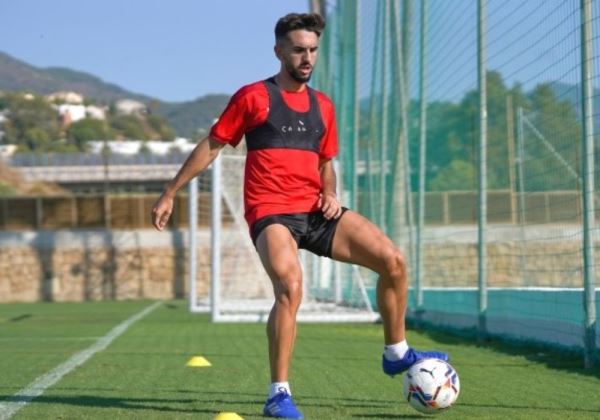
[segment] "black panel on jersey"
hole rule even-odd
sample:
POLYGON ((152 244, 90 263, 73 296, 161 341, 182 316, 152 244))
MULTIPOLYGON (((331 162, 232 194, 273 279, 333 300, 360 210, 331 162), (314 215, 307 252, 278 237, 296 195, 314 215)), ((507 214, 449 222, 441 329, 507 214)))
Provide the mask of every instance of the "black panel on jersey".
POLYGON ((320 142, 325 130, 325 126, 322 119, 316 93, 307 86, 309 98, 309 112, 296 112, 287 106, 273 77, 263 81, 269 95, 269 110, 267 120, 261 125, 246 133, 247 150, 254 150, 274 148, 283 148, 309 150, 318 153, 320 149, 320 142))

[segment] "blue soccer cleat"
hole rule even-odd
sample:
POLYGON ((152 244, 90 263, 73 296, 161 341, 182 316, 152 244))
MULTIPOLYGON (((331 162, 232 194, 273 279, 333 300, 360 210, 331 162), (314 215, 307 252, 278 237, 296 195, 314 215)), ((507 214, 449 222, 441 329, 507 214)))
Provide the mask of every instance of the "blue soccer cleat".
POLYGON ((304 418, 301 412, 296 407, 292 398, 286 391, 278 393, 273 397, 266 401, 263 411, 263 416, 269 417, 295 419, 302 419, 304 418))
POLYGON ((399 374, 407 370, 419 360, 427 358, 433 358, 448 361, 449 357, 447 353, 432 351, 424 351, 422 352, 409 348, 407 352, 403 358, 397 361, 391 361, 386 359, 384 355, 382 358, 382 365, 384 373, 392 377, 397 374, 399 374))

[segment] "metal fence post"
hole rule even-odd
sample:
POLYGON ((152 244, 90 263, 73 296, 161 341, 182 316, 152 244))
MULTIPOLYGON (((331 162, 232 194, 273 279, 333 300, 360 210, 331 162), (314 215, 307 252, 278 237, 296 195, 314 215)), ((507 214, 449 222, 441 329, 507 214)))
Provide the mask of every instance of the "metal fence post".
POLYGON ((188 200, 188 212, 189 224, 188 228, 189 234, 189 252, 188 256, 189 266, 189 276, 190 298, 189 307, 192 312, 196 306, 197 296, 197 237, 198 215, 198 177, 193 177, 188 184, 189 191, 188 200))
POLYGON ((525 286, 529 286, 529 275, 527 271, 527 251, 525 246, 526 240, 526 233, 525 229, 526 219, 525 182, 524 162, 525 156, 523 123, 524 116, 522 107, 518 107, 517 114, 517 156, 516 161, 517 167, 518 189, 518 205, 519 217, 518 215, 520 236, 519 240, 520 244, 520 253, 519 257, 521 274, 521 283, 525 286))
POLYGON ((381 37, 382 47, 382 53, 381 94, 379 98, 381 115, 379 117, 381 138, 379 154, 379 163, 380 167, 379 178, 379 192, 381 203, 379 211, 382 230, 390 235, 390 224, 387 218, 386 208, 389 204, 387 200, 387 171, 388 155, 390 150, 389 143, 388 117, 389 95, 390 86, 389 85, 390 58, 388 53, 390 42, 390 20, 392 16, 390 12, 390 0, 384 0, 383 6, 382 29, 383 33, 381 37))
POLYGON ((214 323, 219 320, 220 310, 220 278, 221 272, 220 268, 221 254, 221 221, 222 213, 221 202, 222 198, 221 193, 221 157, 219 154, 214 160, 212 164, 211 197, 211 284, 210 299, 211 319, 214 323))
POLYGON ((595 357, 596 338, 595 277, 595 261, 593 235, 595 227, 594 182, 594 156, 593 119, 592 61, 593 57, 592 18, 592 0, 581 0, 581 36, 582 46, 581 50, 582 106, 583 127, 582 134, 582 164, 583 234, 584 299, 585 319, 584 323, 585 335, 585 349, 584 363, 586 368, 592 368, 596 362, 595 357))
POLYGON ((486 245, 487 211, 487 108, 486 73, 486 47, 487 17, 486 12, 487 0, 478 0, 477 12, 478 16, 478 40, 477 44, 478 52, 478 81, 479 103, 479 130, 478 195, 478 288, 479 295, 478 304, 478 339, 482 339, 486 336, 487 296, 487 250, 486 245))
POLYGON ((43 211, 42 198, 40 197, 36 197, 35 202, 35 228, 37 229, 41 229, 43 224, 43 211))
POLYGON ((427 78, 427 22, 428 0, 422 0, 421 6, 420 51, 420 95, 420 117, 419 127, 420 131, 419 142, 420 146, 419 157, 419 182, 418 205, 418 224, 416 240, 417 244, 416 249, 416 257, 417 261, 416 266, 415 286, 416 308, 417 317, 420 317, 423 310, 423 292, 422 287, 424 274, 423 255, 423 246, 422 239, 424 227, 425 210, 425 191, 427 136, 427 78))
POLYGON ((360 95, 361 43, 361 0, 357 0, 355 6, 355 36, 354 49, 355 53, 354 58, 354 75, 353 88, 354 92, 353 105, 352 152, 353 152, 352 161, 352 181, 351 200, 350 204, 354 210, 358 210, 358 186, 357 163, 359 159, 358 151, 360 135, 360 95))

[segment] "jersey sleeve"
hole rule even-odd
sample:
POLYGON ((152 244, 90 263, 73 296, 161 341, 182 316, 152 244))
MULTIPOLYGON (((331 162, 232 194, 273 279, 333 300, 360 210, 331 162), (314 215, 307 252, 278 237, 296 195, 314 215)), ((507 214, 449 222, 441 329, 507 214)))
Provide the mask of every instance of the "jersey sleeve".
POLYGON ((325 126, 325 132, 321 140, 319 155, 321 159, 331 159, 337 155, 338 151, 338 144, 336 120, 334 106, 331 100, 324 95, 320 95, 319 99, 322 118, 325 126))
POLYGON ((261 97, 257 84, 244 86, 233 95, 225 109, 217 121, 212 127, 210 133, 210 137, 219 142, 230 145, 234 147, 238 145, 246 132, 260 123, 260 119, 264 117, 257 110, 257 91, 261 97))

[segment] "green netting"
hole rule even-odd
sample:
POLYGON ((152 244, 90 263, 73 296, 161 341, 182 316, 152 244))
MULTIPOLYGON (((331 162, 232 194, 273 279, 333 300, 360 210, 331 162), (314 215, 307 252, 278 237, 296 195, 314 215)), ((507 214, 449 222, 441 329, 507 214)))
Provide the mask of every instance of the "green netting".
MULTIPOLYGON (((332 96, 336 106, 341 143, 340 166, 343 201, 375 222, 404 250, 410 263, 411 288, 410 308, 424 313, 466 313, 473 325, 510 336, 511 324, 520 330, 544 328, 549 336, 571 337, 563 343, 583 343, 585 334, 598 329, 594 300, 596 256, 584 263, 585 238, 598 237, 594 221, 584 230, 584 160, 592 156, 583 154, 584 134, 582 74, 582 8, 588 1, 444 0, 339 0, 320 3, 328 23, 315 76, 315 86, 332 96), (465 305, 461 297, 448 300, 448 309, 439 308, 440 301, 433 298, 435 291, 467 294, 476 307, 465 305), (553 321, 540 327, 541 310, 532 316, 527 307, 546 308, 553 321), (487 107, 480 108, 480 86, 485 86, 487 107), (487 213, 479 227, 482 197, 486 198, 487 213), (515 290, 508 295, 487 290, 515 290), (480 151, 486 151, 486 161, 479 162, 480 151), (482 196, 478 190, 482 179, 486 181, 482 196), (478 72, 478 58, 482 57, 483 73, 478 72), (476 321, 487 317, 487 328, 476 321), (564 325, 580 325, 565 332, 564 325), (478 36, 480 24, 485 37, 478 36)), ((600 4, 591 2, 591 71, 586 77, 592 82, 592 121, 588 136, 598 132, 600 119, 594 112, 598 101, 598 44, 600 4)), ((600 172, 592 167, 594 182, 600 182, 600 172)), ((588 194, 596 206, 600 201, 588 194)))

